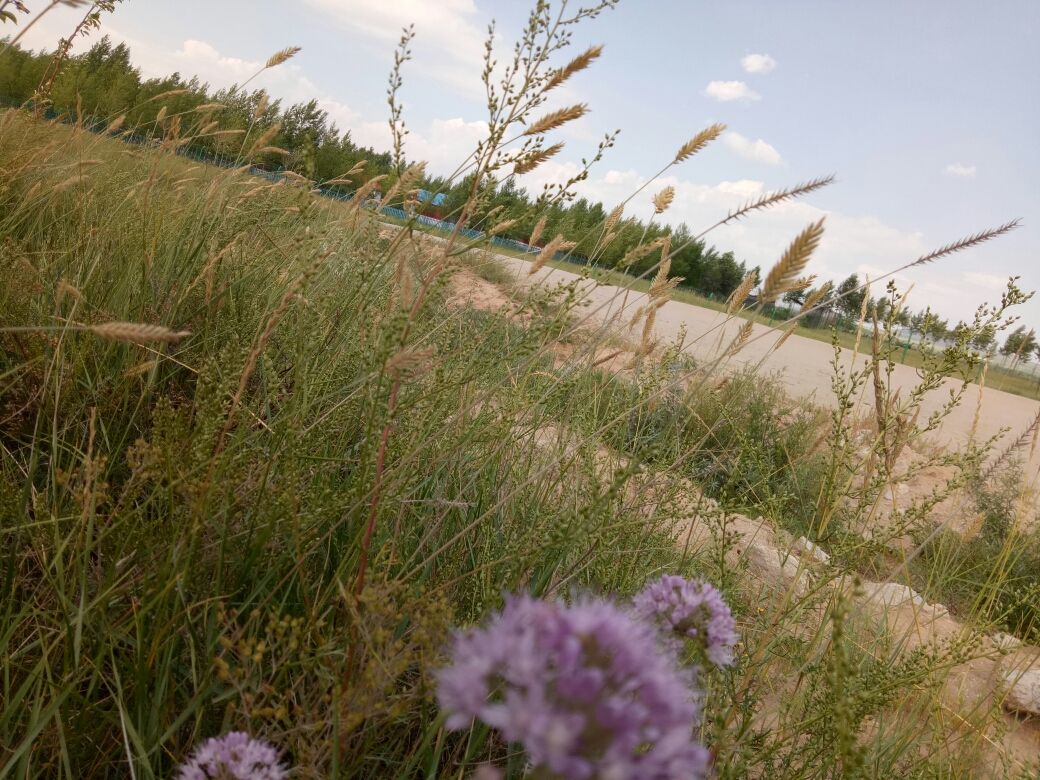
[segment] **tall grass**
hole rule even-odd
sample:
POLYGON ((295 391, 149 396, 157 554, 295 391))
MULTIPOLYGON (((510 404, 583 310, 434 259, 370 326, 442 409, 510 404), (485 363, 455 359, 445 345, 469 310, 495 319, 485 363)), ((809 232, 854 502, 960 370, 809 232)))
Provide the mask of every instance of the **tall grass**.
MULTIPOLYGON (((645 249, 658 257, 636 344, 628 346, 583 303, 579 284, 529 291, 502 283, 509 307, 488 312, 454 303, 453 285, 483 247, 384 228, 366 209, 315 199, 306 183, 259 186, 247 173, 194 166, 171 154, 177 136, 143 149, 8 110, 0 118, 0 530, 4 534, 0 636, 0 775, 21 777, 166 776, 204 738, 238 727, 278 744, 299 777, 467 777, 483 761, 523 774, 516 750, 477 724, 462 733, 447 732, 431 691, 452 626, 477 622, 510 591, 565 598, 580 590, 624 598, 661 571, 706 577, 723 589, 738 613, 742 642, 735 670, 709 673, 700 739, 712 749, 719 777, 969 777, 989 761, 995 777, 1025 771, 1021 753, 993 749, 994 736, 1015 728, 1001 713, 999 697, 987 697, 952 724, 944 692, 949 670, 992 654, 978 636, 999 622, 1028 639, 1036 627, 1015 596, 1022 578, 997 565, 980 584, 945 553, 953 542, 933 532, 923 505, 882 534, 865 537, 885 490, 913 476, 895 470, 897 456, 939 425, 915 414, 923 397, 972 357, 965 340, 923 366, 921 386, 902 399, 889 388, 893 320, 879 323, 863 368, 835 366, 835 411, 793 402, 768 377, 727 372, 729 357, 759 335, 729 322, 717 359, 695 365, 678 344, 657 343, 653 314, 672 294, 667 241, 645 249), (907 651, 898 628, 864 606, 861 577, 901 578, 909 564, 937 593, 954 594, 966 628, 948 641, 907 651), (820 566, 793 550, 800 535, 833 549, 833 563, 820 566), (624 368, 608 371, 603 348, 623 352, 624 368), (875 434, 864 457, 854 434, 866 426, 875 434), (735 511, 774 518, 754 525, 735 511)), ((458 227, 482 196, 481 182, 539 164, 553 148, 541 132, 514 144, 518 126, 552 129, 580 112, 541 114, 549 92, 599 56, 598 48, 556 65, 573 25, 605 8, 555 15, 539 4, 500 86, 489 81, 490 135, 460 171, 477 173, 458 227)), ((768 277, 777 296, 797 284, 823 226, 800 235, 768 277)), ((961 466, 965 484, 984 471, 983 446, 934 458, 961 466)), ((975 328, 999 326, 1022 295, 1012 284, 1002 306, 980 312, 975 328)), ((1022 536, 984 534, 987 558, 1000 561, 1022 536)), ((678 148, 677 165, 711 142, 706 130, 678 148)), ((810 184, 740 210, 739 217, 823 185, 810 184)), ((395 113, 398 158, 405 136, 395 113)), ((545 197, 565 197, 572 180, 545 197)))

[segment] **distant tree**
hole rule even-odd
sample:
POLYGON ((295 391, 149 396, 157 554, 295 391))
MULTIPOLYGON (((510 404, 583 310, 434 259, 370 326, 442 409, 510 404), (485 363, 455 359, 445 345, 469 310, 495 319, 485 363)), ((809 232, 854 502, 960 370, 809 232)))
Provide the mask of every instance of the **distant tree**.
POLYGON ((979 330, 974 336, 971 341, 971 345, 980 351, 988 353, 993 351, 996 345, 996 328, 992 325, 988 325, 979 330))
POLYGON ((1027 331, 1023 324, 1008 335, 1001 350, 1002 355, 1013 357, 1016 361, 1028 362, 1038 347, 1035 331, 1031 329, 1027 331))
POLYGON ((841 282, 837 289, 837 297, 836 301, 837 307, 841 312, 850 317, 858 318, 866 295, 865 289, 858 289, 860 285, 857 273, 853 273, 841 282))
POLYGON ((918 333, 924 338, 926 337, 934 341, 946 338, 949 330, 948 321, 941 318, 928 307, 914 314, 909 319, 909 326, 912 332, 918 333))

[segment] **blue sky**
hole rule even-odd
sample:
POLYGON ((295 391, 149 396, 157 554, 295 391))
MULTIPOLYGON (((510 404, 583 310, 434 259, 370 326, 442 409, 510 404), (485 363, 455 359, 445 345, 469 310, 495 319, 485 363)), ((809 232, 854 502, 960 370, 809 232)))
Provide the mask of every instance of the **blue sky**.
MULTIPOLYGON (((1040 165, 1037 49, 1040 42, 1040 1, 925 0, 860 3, 819 0, 734 0, 712 3, 677 0, 622 0, 618 8, 576 30, 573 52, 595 42, 605 44, 604 58, 569 84, 560 101, 589 103, 591 114, 562 132, 565 152, 527 178, 533 190, 568 173, 606 131, 621 128, 620 141, 582 189, 611 208, 669 159, 684 140, 710 122, 725 122, 731 131, 709 149, 668 174, 678 196, 665 218, 703 228, 751 195, 824 174, 837 173, 838 183, 806 200, 711 234, 714 244, 767 267, 804 225, 826 213, 829 229, 811 269, 828 279, 855 271, 875 276, 959 237, 1021 216, 1024 226, 1001 240, 900 277, 915 307, 932 306, 951 319, 968 318, 979 302, 997 299, 1008 274, 1020 275, 1027 289, 1040 288, 1040 165)), ((406 66, 403 95, 409 128, 408 157, 428 160, 433 171, 446 172, 467 153, 482 131, 481 53, 488 22, 495 18, 502 60, 527 13, 528 3, 500 0, 299 0, 290 4, 268 0, 128 0, 106 22, 103 30, 128 43, 146 76, 178 70, 222 86, 241 80, 273 51, 292 44, 304 47, 294 60, 255 82, 290 102, 317 97, 339 125, 363 143, 387 147, 385 83, 401 25, 416 23, 415 59, 406 66)), ((26 39, 30 46, 52 46, 76 13, 63 9, 48 16, 26 39)), ((1027 322, 1040 326, 1040 299, 1022 311, 1027 322)), ((647 215, 654 185, 630 212, 647 215)))

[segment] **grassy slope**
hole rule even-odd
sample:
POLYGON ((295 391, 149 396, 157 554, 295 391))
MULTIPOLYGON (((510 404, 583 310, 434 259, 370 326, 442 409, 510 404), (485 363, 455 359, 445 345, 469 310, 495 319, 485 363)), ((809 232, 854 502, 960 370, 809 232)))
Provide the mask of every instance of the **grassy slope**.
MULTIPOLYGON (((122 773, 130 761, 138 777, 165 776, 193 742, 230 727, 245 728, 289 747, 302 776, 460 776, 464 764, 505 754, 482 733, 447 736, 438 722, 427 678, 451 624, 474 621, 511 589, 551 595, 579 586, 626 595, 659 570, 706 574, 727 588, 741 616, 746 661, 737 674, 711 679, 704 739, 722 750, 723 777, 763 771, 789 778, 839 774, 856 751, 836 739, 923 682, 920 670, 887 669, 868 653, 834 667, 827 644, 798 634, 800 604, 752 600, 712 550, 677 550, 667 532, 688 507, 687 475, 728 501, 806 523, 820 465, 803 451, 818 422, 812 410, 791 410, 778 390, 749 377, 684 399, 661 393, 667 374, 649 371, 637 387, 573 364, 556 368, 552 348, 569 320, 555 305, 528 311, 529 327, 495 314, 445 306, 442 282, 433 284, 413 321, 405 313, 431 269, 430 258, 406 243, 388 246, 375 223, 287 187, 258 190, 255 180, 8 114, 0 115, 0 270, 0 328, 42 324, 51 330, 0 333, 0 527, 4 531, 0 775, 85 777, 122 773), (193 333, 178 346, 119 344, 69 326, 112 320, 158 323, 193 333), (768 730, 753 714, 782 675, 809 679, 768 730), (362 597, 354 592, 369 528, 373 530, 362 597), (849 708, 841 690, 883 691, 849 708), (628 457, 604 461, 604 444, 628 457)), ((922 759, 914 741, 935 736, 925 724, 921 732, 877 733, 862 750, 873 776, 926 776, 955 771, 960 741, 943 754, 922 759)))

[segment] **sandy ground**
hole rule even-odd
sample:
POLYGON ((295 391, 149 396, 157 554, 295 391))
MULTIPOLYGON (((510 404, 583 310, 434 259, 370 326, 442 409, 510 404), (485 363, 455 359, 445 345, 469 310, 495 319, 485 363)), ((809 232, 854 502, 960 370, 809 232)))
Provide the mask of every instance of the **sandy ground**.
MULTIPOLYGON (((776 351, 770 350, 783 331, 755 324, 749 342, 723 368, 733 369, 749 365, 779 375, 791 393, 825 405, 833 405, 834 399, 831 389, 833 349, 829 343, 793 335, 776 351)), ((677 337, 684 326, 686 331, 687 351, 698 360, 711 360, 718 354, 719 346, 728 344, 745 320, 736 319, 723 326, 725 316, 719 312, 671 300, 657 314, 655 330, 657 338, 666 341, 677 337)), ((982 394, 977 439, 982 440, 1008 429, 1003 446, 1017 438, 1032 422, 1040 410, 1040 402, 988 388, 982 394)), ((610 318, 626 325, 639 308, 648 302, 645 294, 586 282, 587 316, 602 322, 610 318)), ((956 447, 968 442, 979 398, 979 386, 971 384, 959 406, 945 419, 936 442, 956 447)), ((528 262, 498 254, 499 259, 522 281, 551 285, 572 282, 580 277, 569 272, 547 268, 532 276, 527 276, 528 262)), ((915 368, 898 363, 892 377, 893 389, 901 388, 904 399, 919 380, 915 368)), ((920 420, 939 409, 958 383, 949 381, 924 399, 920 420)), ((841 348, 841 365, 847 370, 854 360, 852 350, 841 348)), ((861 402, 873 402, 869 389, 861 402)), ((1033 466, 1040 465, 1040 457, 1035 457, 1033 466)), ((864 347, 869 349, 869 343, 865 338, 864 347)))

